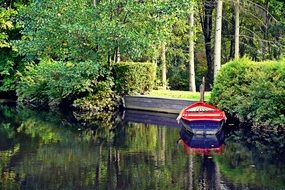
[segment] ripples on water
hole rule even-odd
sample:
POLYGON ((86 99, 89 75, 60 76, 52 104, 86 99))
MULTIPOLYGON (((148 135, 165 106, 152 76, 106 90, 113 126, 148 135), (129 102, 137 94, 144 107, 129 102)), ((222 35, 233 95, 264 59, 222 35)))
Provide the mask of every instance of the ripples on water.
POLYGON ((42 190, 49 189, 133 189, 278 189, 285 189, 284 136, 270 133, 261 135, 256 132, 245 130, 231 130, 223 131, 219 136, 194 136, 180 130, 175 121, 175 115, 151 113, 145 113, 133 111, 114 116, 103 114, 93 118, 89 115, 87 120, 77 115, 77 121, 72 114, 34 110, 4 105, 0 105, 0 189, 25 189, 29 190, 38 189, 42 190))

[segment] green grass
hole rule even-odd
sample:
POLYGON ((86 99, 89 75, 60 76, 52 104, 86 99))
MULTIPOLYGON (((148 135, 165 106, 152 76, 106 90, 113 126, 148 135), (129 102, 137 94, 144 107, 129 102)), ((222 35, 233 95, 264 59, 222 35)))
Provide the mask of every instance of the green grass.
MULTIPOLYGON (((159 97, 178 98, 187 99, 193 100, 197 100, 196 101, 200 100, 200 92, 194 92, 184 91, 166 90, 152 90, 151 92, 146 95, 150 96, 159 97)), ((210 98, 210 92, 205 92, 205 101, 208 101, 210 98)))

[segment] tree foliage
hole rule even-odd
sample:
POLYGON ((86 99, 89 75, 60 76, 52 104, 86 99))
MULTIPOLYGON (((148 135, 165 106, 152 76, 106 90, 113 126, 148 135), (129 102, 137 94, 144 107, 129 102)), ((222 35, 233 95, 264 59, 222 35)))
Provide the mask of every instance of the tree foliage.
POLYGON ((24 37, 16 43, 18 51, 23 55, 30 59, 36 59, 40 57, 51 57, 57 60, 82 60, 89 59, 102 60, 111 59, 119 48, 120 54, 127 59, 134 59, 143 57, 153 53, 155 48, 159 41, 165 37, 167 32, 164 26, 171 21, 168 16, 174 11, 178 10, 185 5, 190 4, 185 1, 181 0, 182 4, 174 3, 174 1, 137 1, 101 1, 94 7, 90 1, 77 0, 67 1, 47 1, 35 1, 21 11, 21 20, 24 26, 22 33, 24 37))
POLYGON ((0 48, 6 47, 10 47, 10 45, 8 41, 8 37, 9 37, 7 33, 8 31, 13 29, 14 28, 14 24, 13 23, 10 19, 13 15, 14 17, 16 13, 16 11, 12 9, 6 9, 2 7, 0 7, 0 48))
POLYGON ((11 41, 15 40, 20 38, 19 30, 21 29, 19 25, 16 21, 16 17, 18 13, 17 9, 29 3, 25 0, 16 0, 14 1, 1 1, 0 4, 0 92, 8 92, 15 91, 16 87, 16 75, 17 70, 22 70, 23 66, 23 62, 21 62, 21 59, 13 49, 11 41))

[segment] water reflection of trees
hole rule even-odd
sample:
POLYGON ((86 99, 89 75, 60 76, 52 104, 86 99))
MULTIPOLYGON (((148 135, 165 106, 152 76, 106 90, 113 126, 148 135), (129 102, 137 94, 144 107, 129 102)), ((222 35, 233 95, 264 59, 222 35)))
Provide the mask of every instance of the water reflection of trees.
MULTIPOLYGON (((130 123, 122 129, 115 140, 117 149, 120 154, 120 158, 117 182, 118 182, 111 187, 122 189, 182 189, 187 187, 187 178, 185 178, 185 172, 188 170, 187 163, 188 158, 184 156, 182 152, 177 149, 176 141, 178 136, 177 130, 173 129, 168 129, 151 125, 130 123), (124 137, 122 141, 120 137, 124 137)), ((113 171, 117 168, 113 166, 113 171)))
MULTIPOLYGON (((176 150, 175 142, 178 134, 174 132, 170 133, 164 128, 159 128, 156 126, 146 126, 138 124, 131 124, 115 128, 109 117, 99 118, 91 117, 95 121, 88 120, 88 122, 81 119, 79 123, 72 123, 53 112, 53 113, 28 110, 22 111, 18 109, 17 114, 20 118, 20 122, 10 124, 17 134, 12 138, 21 144, 21 148, 17 153, 18 161, 13 166, 15 175, 19 176, 16 181, 18 185, 25 189, 82 189, 86 188, 107 189, 145 189, 166 188, 180 189, 188 185, 183 172, 187 170, 187 158, 178 156, 180 152, 176 150), (166 138, 174 140, 166 141, 166 138), (177 162, 174 166, 173 161, 177 162)), ((15 155, 11 155, 10 158, 15 157, 15 155)))
POLYGON ((226 141, 226 149, 222 157, 217 158, 216 160, 226 181, 232 185, 232 189, 242 186, 244 188, 273 189, 281 189, 285 187, 285 170, 283 160, 285 151, 284 148, 285 138, 284 134, 272 133, 273 132, 267 133, 259 131, 254 131, 242 130, 237 132, 226 141))
POLYGON ((17 142, 13 141, 16 135, 16 133, 12 126, 10 121, 14 120, 16 122, 17 118, 14 118, 15 113, 13 109, 7 109, 10 107, 0 105, 0 159, 0 187, 2 187, 2 189, 19 189, 19 184, 17 180, 18 177, 15 171, 10 168, 9 165, 12 158, 13 157, 19 152, 20 146, 17 142))
POLYGON ((58 112, 39 111, 22 108, 14 109, 4 111, 0 111, 0 127, 1 143, 5 144, 0 146, 0 186, 9 189, 16 189, 20 188, 27 189, 222 189, 222 184, 232 189, 256 187, 254 188, 280 189, 285 186, 284 165, 281 161, 284 154, 284 137, 271 134, 262 135, 252 132, 243 131, 237 132, 226 140, 226 147, 222 156, 217 156, 185 155, 184 150, 175 143, 179 137, 179 130, 137 123, 122 123, 118 115, 108 114, 92 114, 85 116, 67 117, 58 112))

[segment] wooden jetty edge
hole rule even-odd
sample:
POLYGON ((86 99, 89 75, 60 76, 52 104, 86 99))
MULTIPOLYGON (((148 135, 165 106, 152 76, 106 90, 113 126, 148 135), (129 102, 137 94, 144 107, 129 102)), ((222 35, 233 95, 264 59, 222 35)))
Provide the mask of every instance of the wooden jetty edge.
POLYGON ((169 98, 154 97, 150 96, 141 95, 137 95, 135 96, 124 96, 123 101, 123 107, 127 109, 141 110, 158 112, 169 113, 179 114, 181 110, 187 106, 196 102, 197 101, 185 99, 169 98))
MULTIPOLYGON (((123 107, 127 109, 149 111, 167 113, 171 113, 178 114, 186 107, 192 104, 197 102, 197 101, 186 99, 173 98, 155 97, 143 95, 129 96, 128 95, 123 97, 123 107)), ((202 83, 200 86, 200 102, 204 102, 205 86, 205 77, 202 78, 202 83)))

